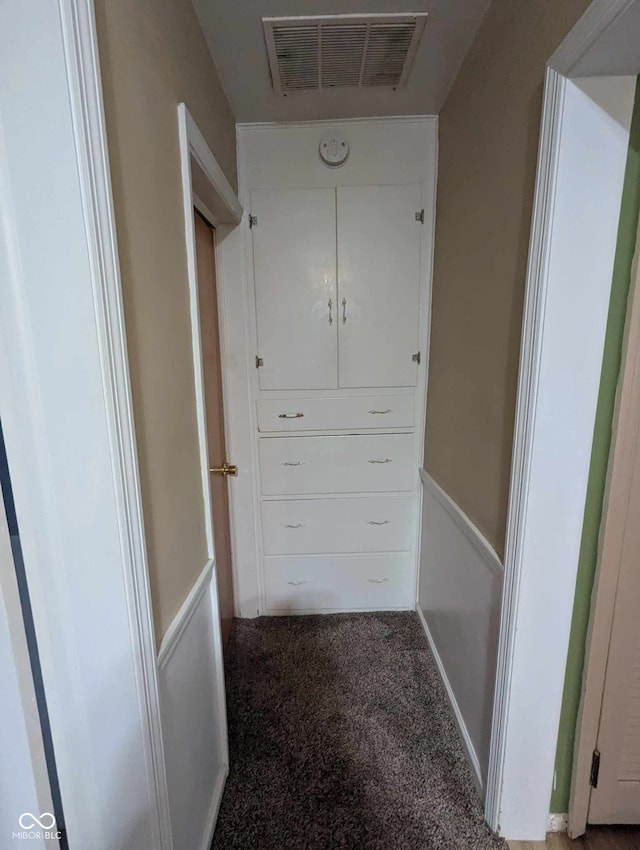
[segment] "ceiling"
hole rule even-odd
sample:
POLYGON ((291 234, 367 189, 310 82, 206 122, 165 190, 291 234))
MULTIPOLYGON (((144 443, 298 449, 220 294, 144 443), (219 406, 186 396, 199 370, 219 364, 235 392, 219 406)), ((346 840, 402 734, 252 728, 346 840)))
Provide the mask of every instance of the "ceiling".
POLYGON ((405 0, 401 6, 392 0, 250 0, 193 0, 194 5, 231 107, 238 122, 292 121, 348 118, 387 115, 438 114, 488 7, 490 0, 405 0), (386 88, 349 88, 314 91, 291 92, 285 97, 276 95, 272 87, 261 18, 271 16, 302 15, 361 14, 427 11, 429 15, 414 60, 407 84, 396 91, 386 88))

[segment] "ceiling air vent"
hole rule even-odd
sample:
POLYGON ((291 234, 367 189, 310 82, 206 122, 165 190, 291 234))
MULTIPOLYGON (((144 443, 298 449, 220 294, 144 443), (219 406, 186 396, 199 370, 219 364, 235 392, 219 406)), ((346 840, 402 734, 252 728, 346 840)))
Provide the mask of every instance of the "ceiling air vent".
POLYGON ((368 87, 378 86, 399 87, 405 84, 418 43, 426 22, 427 13, 318 16, 306 17, 262 18, 273 85, 276 92, 283 95, 293 91, 363 86, 368 87))

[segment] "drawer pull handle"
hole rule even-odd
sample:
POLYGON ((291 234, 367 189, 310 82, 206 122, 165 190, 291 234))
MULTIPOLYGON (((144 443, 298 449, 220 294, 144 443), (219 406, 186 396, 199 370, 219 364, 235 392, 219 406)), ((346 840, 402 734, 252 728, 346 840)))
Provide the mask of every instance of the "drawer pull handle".
POLYGON ((370 459, 367 463, 374 464, 385 464, 390 463, 393 461, 391 459, 387 458, 382 460, 374 459, 370 459))
POLYGON ((301 580, 298 581, 288 581, 287 584, 294 586, 299 586, 308 582, 301 580))
POLYGON ((330 326, 333 324, 332 309, 333 303, 331 299, 329 299, 328 303, 329 313, 328 322, 330 326))
POLYGON ((296 462, 283 462, 282 464, 283 466, 294 467, 305 465, 305 461, 298 461, 296 462))
POLYGON ((389 579, 388 578, 384 578, 379 580, 373 579, 367 579, 367 582, 370 583, 381 584, 389 581, 389 579))
POLYGON ((345 325, 347 321, 347 317, 346 310, 347 302, 346 298, 343 298, 342 303, 343 313, 342 317, 342 321, 343 325, 345 325))
POLYGON ((382 521, 369 521, 368 524, 376 526, 382 526, 390 523, 390 521, 389 520, 386 520, 382 521))
POLYGON ((305 524, 303 523, 300 523, 296 524, 285 524, 284 527, 292 529, 297 529, 305 526, 305 524))
POLYGON ((296 419, 303 418, 304 414, 300 412, 295 413, 282 413, 278 415, 278 418, 285 419, 296 419))
POLYGON ((382 415, 387 414, 393 412, 392 409, 378 410, 374 409, 367 411, 372 415, 382 415))

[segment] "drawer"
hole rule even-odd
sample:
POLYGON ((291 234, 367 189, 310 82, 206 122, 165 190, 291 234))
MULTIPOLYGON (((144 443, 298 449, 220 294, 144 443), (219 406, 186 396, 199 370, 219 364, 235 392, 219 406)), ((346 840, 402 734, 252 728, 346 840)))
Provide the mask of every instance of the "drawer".
POLYGON ((266 613, 320 612, 333 610, 352 611, 363 610, 410 609, 415 606, 415 558, 411 555, 366 555, 346 557, 345 556, 264 558, 264 581, 266 613))
POLYGON ((367 497, 272 501, 264 501, 261 506, 262 514, 264 551, 266 555, 385 552, 413 550, 415 543, 415 500, 413 495, 385 495, 367 497))
POLYGON ((414 394, 353 397, 337 397, 294 399, 262 399, 257 402, 257 412, 258 428, 259 432, 334 430, 383 428, 410 428, 414 426, 415 416, 414 394))
POLYGON ((264 495, 343 493, 369 493, 389 491, 406 491, 414 489, 417 471, 414 455, 414 438, 412 434, 387 434, 383 435, 366 435, 263 438, 259 440, 259 450, 262 491, 264 495))

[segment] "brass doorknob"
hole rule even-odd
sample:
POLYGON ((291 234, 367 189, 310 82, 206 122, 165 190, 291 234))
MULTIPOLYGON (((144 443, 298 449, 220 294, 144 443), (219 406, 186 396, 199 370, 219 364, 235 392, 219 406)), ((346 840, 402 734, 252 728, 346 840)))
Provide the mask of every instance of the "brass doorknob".
POLYGON ((210 474, 219 474, 225 476, 225 477, 229 475, 234 476, 238 476, 238 467, 235 465, 231 465, 225 462, 222 467, 214 467, 209 469, 210 474))

